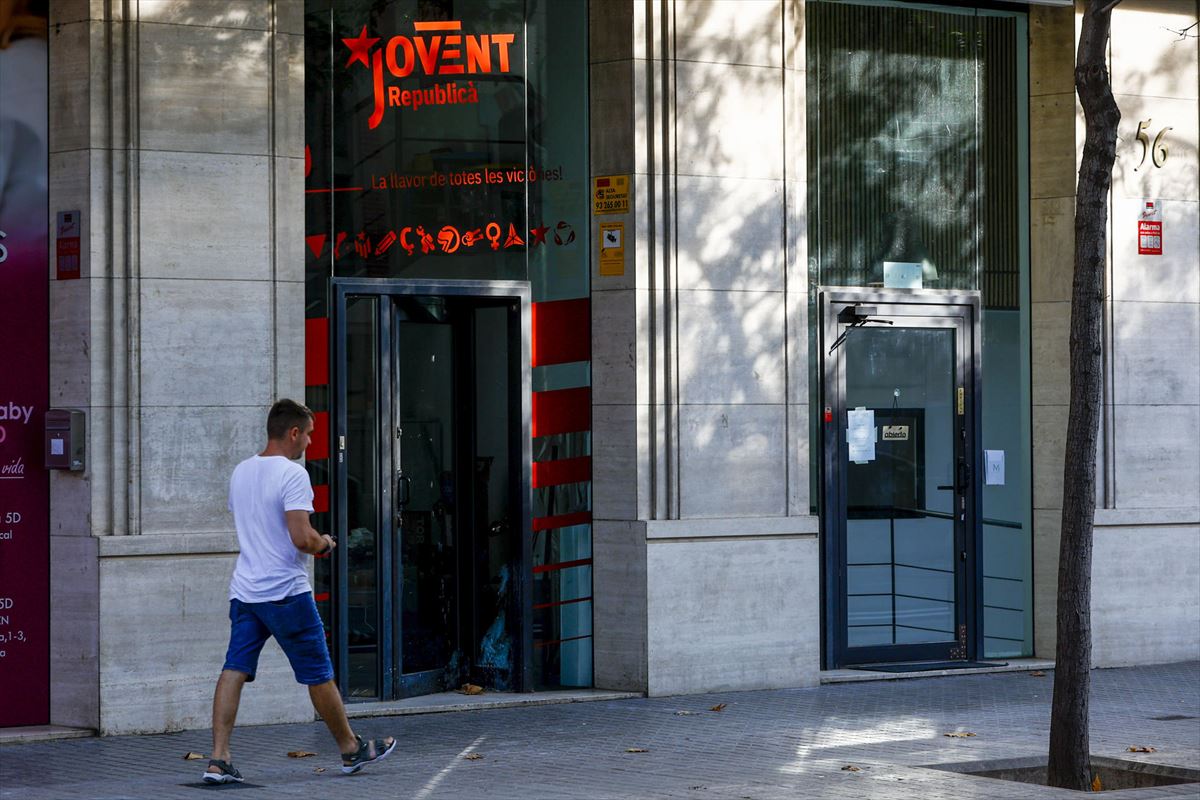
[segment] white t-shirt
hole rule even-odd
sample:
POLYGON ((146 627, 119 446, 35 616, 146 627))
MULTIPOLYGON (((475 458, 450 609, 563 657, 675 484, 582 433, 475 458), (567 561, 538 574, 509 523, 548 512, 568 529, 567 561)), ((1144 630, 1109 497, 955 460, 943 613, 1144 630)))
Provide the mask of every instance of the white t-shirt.
POLYGON ((307 472, 301 465, 282 456, 255 455, 239 464, 231 475, 228 506, 234 517, 240 548, 228 595, 243 602, 255 603, 279 600, 292 595, 312 591, 306 568, 306 557, 291 541, 284 512, 295 510, 313 511, 313 493, 307 472))

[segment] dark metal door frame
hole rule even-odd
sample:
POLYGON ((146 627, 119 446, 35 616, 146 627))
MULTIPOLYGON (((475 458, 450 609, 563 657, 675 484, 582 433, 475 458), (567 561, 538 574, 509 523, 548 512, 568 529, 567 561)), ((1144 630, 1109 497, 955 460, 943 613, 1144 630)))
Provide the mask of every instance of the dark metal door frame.
MULTIPOLYGON (((391 441, 394 377, 391 354, 394 330, 391 298, 398 296, 427 296, 517 302, 518 312, 509 316, 510 362, 510 407, 517 410, 521 424, 511 427, 509 439, 510 473, 519 479, 512 481, 512 505, 518 512, 521 562, 512 601, 516 643, 513 675, 516 691, 531 691, 533 656, 532 633, 532 465, 531 292, 529 282, 512 281, 334 278, 332 328, 334 351, 332 413, 334 432, 333 518, 342 543, 346 541, 348 481, 345 459, 345 443, 348 436, 346 397, 347 301, 353 297, 373 296, 379 298, 376 310, 379 333, 379 442, 391 441)), ((392 448, 381 448, 381 477, 379 492, 381 509, 379 606, 394 617, 402 570, 393 552, 395 509, 391 476, 396 473, 392 448)), ((335 663, 338 667, 339 688, 344 696, 349 692, 345 633, 348 629, 348 563, 344 549, 334 550, 335 663)), ((380 699, 395 698, 402 688, 399 643, 392 624, 384 624, 380 633, 380 699)))
POLYGON ((982 405, 981 382, 981 305, 979 292, 906 289, 875 289, 823 287, 818 291, 821 320, 819 343, 821 411, 830 410, 831 422, 822 415, 820 477, 822 490, 821 529, 823 620, 822 663, 827 670, 851 664, 887 661, 926 660, 934 651, 923 646, 895 645, 849 649, 846 640, 845 566, 846 562, 846 477, 843 436, 846 420, 843 347, 829 351, 848 326, 838 316, 847 306, 874 306, 873 319, 911 319, 914 327, 953 327, 957 330, 955 346, 955 386, 964 390, 963 440, 955 442, 955 460, 963 456, 969 466, 970 487, 961 496, 964 502, 963 519, 955 521, 955 543, 965 554, 956 573, 956 627, 960 636, 948 655, 964 660, 983 656, 982 559, 982 439, 980 432, 982 405))

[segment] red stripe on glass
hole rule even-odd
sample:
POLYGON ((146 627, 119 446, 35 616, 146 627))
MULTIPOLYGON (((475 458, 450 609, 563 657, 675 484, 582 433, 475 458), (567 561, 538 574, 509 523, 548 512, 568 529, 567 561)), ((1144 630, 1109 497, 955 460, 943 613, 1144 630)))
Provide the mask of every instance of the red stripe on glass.
POLYGON ((534 488, 539 488, 587 481, 591 480, 591 456, 582 456, 580 457, 541 462, 533 462, 532 467, 532 482, 534 488))
POLYGON ((327 385, 329 381, 329 335, 328 318, 322 317, 305 319, 305 386, 320 386, 327 385))
POLYGON ((330 598, 330 593, 326 592, 321 593, 317 593, 314 597, 315 602, 328 602, 330 598))
POLYGON ((534 532, 590 523, 592 516, 590 510, 544 517, 537 517, 531 521, 534 532))
POLYGON ((580 388, 535 392, 532 398, 532 437, 564 433, 569 433, 589 430, 591 419, 591 399, 590 386, 580 388))
POLYGON ((532 367, 588 360, 590 356, 590 298, 533 303, 532 308, 532 367))
POLYGON ((305 454, 306 459, 312 460, 328 459, 330 447, 329 412, 314 412, 314 427, 310 443, 305 454))
POLYGON ((329 502, 330 494, 328 485, 318 485, 312 487, 314 493, 313 504, 315 513, 321 513, 329 511, 329 502))
POLYGON ((562 562, 554 564, 546 564, 533 567, 533 572, 535 574, 572 568, 592 564, 592 558, 586 558, 566 562, 562 562))

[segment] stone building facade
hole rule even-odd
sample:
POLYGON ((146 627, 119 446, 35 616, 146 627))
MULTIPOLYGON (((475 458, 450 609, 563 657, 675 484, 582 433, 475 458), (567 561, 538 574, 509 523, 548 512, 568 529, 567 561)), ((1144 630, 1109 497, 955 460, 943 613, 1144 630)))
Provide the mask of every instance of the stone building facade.
MULTIPOLYGON (((502 30, 508 12, 529 23, 512 47, 566 64, 539 78, 530 55, 524 68, 525 166, 545 170, 530 141, 556 155, 585 145, 569 191, 523 194, 526 227, 576 219, 577 260, 540 262, 528 241, 516 269, 444 280, 515 281, 512 353, 516 422, 529 424, 509 484, 508 536, 572 530, 540 555, 515 544, 508 623, 530 679, 516 688, 577 685, 661 694, 816 685, 830 668, 883 661, 1052 657, 1066 411, 1074 182, 1083 128, 1071 77, 1079 10, 1060 4, 931 10, 795 0, 579 0, 548 11, 540 3, 398 3, 413 20, 460 20, 463 35, 502 30), (948 394, 915 410, 911 426, 944 423, 970 444, 944 446, 926 436, 920 458, 944 457, 946 471, 919 475, 902 515, 856 493, 856 474, 893 450, 873 431, 867 460, 853 458, 849 413, 871 405, 878 427, 900 427, 909 387, 892 402, 855 401, 857 347, 883 347, 887 325, 956 331, 958 414, 948 394), (885 103, 889 83, 855 96, 847 65, 902 82, 934 63, 942 88, 911 109, 885 103), (905 565, 895 553, 919 522, 967 566, 905 565), (871 227, 897 209, 949 209, 925 225, 922 253, 871 227), (857 574, 858 531, 892 537, 886 592, 857 574), (881 35, 876 60, 846 61, 867 14, 889 14, 921 35, 881 35), (855 203, 855 175, 897 174, 894 208, 855 203), (592 214, 596 179, 628 178, 628 210, 592 214), (971 234, 943 197, 969 159, 971 234), (973 132, 954 157, 925 147, 930 123, 973 132), (583 313, 587 343, 558 358, 547 354, 583 313), (559 51, 537 29, 582 31, 587 46, 559 51), (546 409, 583 396, 586 421, 572 427, 546 409), (890 114, 895 137, 853 126, 876 113, 890 114), (900 575, 905 568, 947 574, 943 590, 900 575), (619 224, 625 244, 615 263, 600 243, 619 224), (845 114, 845 140, 834 140, 821 120, 845 114), (862 256, 857 231, 893 249, 862 256), (998 263, 994 230, 1009 238, 1009 268, 998 263), (544 590, 537 581, 558 570, 584 569, 544 590), (931 170, 944 177, 937 188, 903 182, 931 170), (882 261, 916 269, 899 285, 882 261), (1007 483, 993 484, 987 466, 1007 462, 1007 483), (905 618, 928 634, 896 638, 905 618), (555 118, 572 96, 588 106, 555 118), (853 307, 885 324, 855 324, 853 307), (885 596, 891 612, 855 598, 885 596), (937 490, 961 506, 934 507, 937 490), (555 95, 556 79, 581 89, 555 95)), ((322 162, 314 136, 376 135, 339 118, 314 120, 314 31, 331 25, 333 106, 371 83, 366 64, 342 66, 359 26, 383 42, 365 54, 405 52, 386 14, 348 3, 248 0, 229 3, 83 0, 50 3, 49 212, 78 208, 82 219, 81 279, 50 281, 49 406, 86 412, 87 471, 50 471, 50 705, 44 722, 122 733, 204 727, 226 637, 226 587, 238 547, 224 500, 229 470, 260 444, 263 413, 274 397, 297 397, 328 413, 323 479, 333 498, 324 522, 349 542, 350 488, 337 471, 339 423, 356 379, 339 348, 354 335, 345 296, 369 292, 452 297, 437 272, 395 261, 351 273, 337 254, 338 211, 312 205, 322 162)), ((1113 13, 1111 74, 1122 116, 1111 200, 1105 334, 1105 397, 1096 520, 1093 610, 1096 667, 1200 659, 1200 164, 1195 0, 1125 0, 1113 13), (1161 255, 1152 252, 1143 222, 1160 222, 1161 255)), ((273 643, 239 717, 248 724, 310 719, 311 710, 273 643)), ((335 565, 317 568, 343 672, 358 664, 349 577, 335 565)), ((371 677, 363 698, 380 701, 414 691, 397 678, 371 677)), ((405 645, 376 643, 371 669, 402 669, 405 645)), ((351 174, 352 145, 329 145, 333 183, 351 174)), ((500 110, 483 121, 501 128, 506 90, 479 82, 500 110)), ((902 367, 906 375, 935 360, 930 349, 902 367)), ((480 133, 479 152, 506 138, 480 133)))

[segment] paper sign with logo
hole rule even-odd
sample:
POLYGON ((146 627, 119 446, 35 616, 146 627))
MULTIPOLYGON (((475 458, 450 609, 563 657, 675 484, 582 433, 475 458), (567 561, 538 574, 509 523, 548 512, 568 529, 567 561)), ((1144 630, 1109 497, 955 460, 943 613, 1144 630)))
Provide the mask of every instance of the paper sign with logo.
POLYGON ((1138 255, 1162 255, 1162 239, 1163 233, 1161 200, 1145 200, 1141 214, 1138 221, 1138 255))

